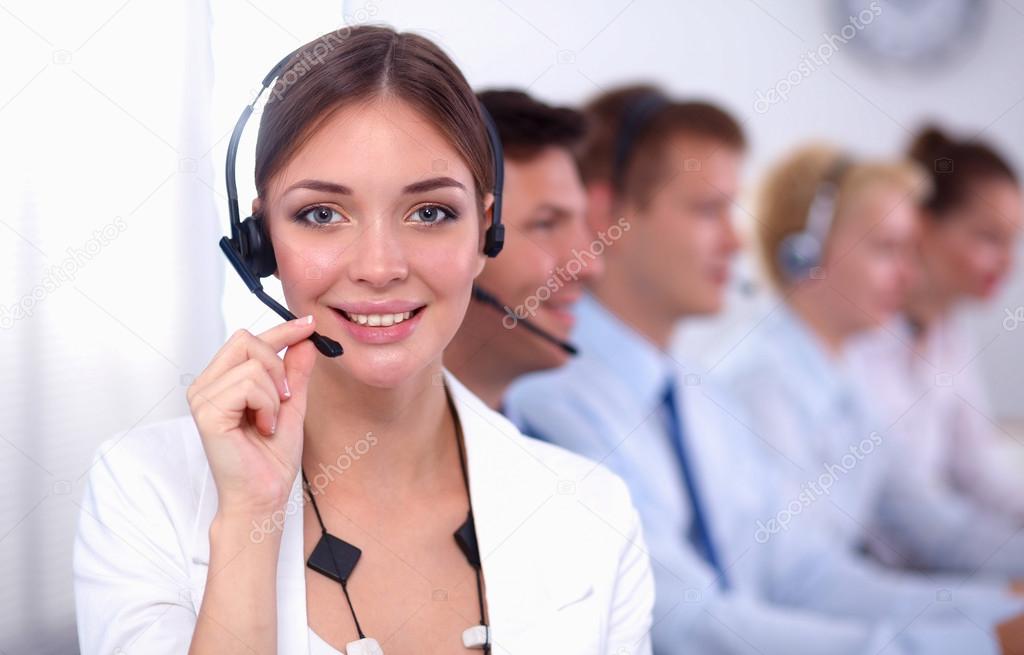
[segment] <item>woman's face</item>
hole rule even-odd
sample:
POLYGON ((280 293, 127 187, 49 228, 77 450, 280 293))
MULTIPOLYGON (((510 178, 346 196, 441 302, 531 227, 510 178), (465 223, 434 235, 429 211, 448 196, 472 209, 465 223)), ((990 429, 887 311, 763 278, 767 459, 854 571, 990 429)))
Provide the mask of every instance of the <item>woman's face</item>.
POLYGON ((905 190, 887 186, 868 187, 841 211, 835 223, 826 248, 824 264, 828 292, 829 311, 843 332, 851 333, 870 328, 889 320, 901 309, 914 278, 915 267, 914 252, 919 232, 919 216, 912 200, 905 190))
POLYGON ((296 315, 315 314, 317 331, 340 342, 346 353, 331 362, 362 383, 383 388, 394 387, 437 362, 462 321, 470 296, 472 282, 485 263, 481 248, 481 222, 472 175, 462 158, 432 123, 405 102, 394 98, 378 98, 344 107, 327 120, 269 183, 265 210, 287 305, 296 315))
POLYGON ((926 220, 921 249, 925 275, 929 286, 943 296, 953 300, 964 298, 988 298, 992 296, 1010 269, 1014 258, 1014 250, 1022 219, 1022 203, 1020 190, 1012 182, 998 179, 977 182, 975 191, 965 203, 937 220, 926 220))

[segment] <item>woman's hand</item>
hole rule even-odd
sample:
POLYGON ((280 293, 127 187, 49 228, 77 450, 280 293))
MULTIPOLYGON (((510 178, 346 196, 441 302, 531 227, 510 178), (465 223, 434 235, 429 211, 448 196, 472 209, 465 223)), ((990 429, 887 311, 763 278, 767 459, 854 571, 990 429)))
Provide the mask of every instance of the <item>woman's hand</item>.
POLYGON ((187 397, 217 488, 220 514, 251 516, 268 514, 284 507, 301 462, 308 381, 316 356, 316 346, 306 339, 314 330, 313 317, 307 316, 279 325, 259 335, 254 335, 243 329, 235 332, 188 388, 187 397), (286 347, 283 362, 277 353, 286 347))

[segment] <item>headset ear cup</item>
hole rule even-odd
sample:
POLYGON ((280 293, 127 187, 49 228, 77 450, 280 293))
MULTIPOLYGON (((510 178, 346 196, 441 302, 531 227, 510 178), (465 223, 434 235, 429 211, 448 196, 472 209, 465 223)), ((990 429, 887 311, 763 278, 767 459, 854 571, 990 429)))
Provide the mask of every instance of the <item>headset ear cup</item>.
POLYGON ((250 216, 240 223, 239 236, 241 240, 241 251, 244 261, 253 273, 259 278, 268 277, 277 271, 276 259, 271 240, 266 231, 263 216, 250 216))
POLYGON ((783 239, 778 250, 778 259, 779 265, 784 274, 790 282, 797 282, 810 276, 814 268, 820 265, 822 253, 819 241, 812 235, 805 232, 799 232, 790 235, 783 239))
POLYGON ((486 230, 484 250, 485 255, 492 258, 497 256, 502 250, 504 242, 504 224, 492 225, 486 230))

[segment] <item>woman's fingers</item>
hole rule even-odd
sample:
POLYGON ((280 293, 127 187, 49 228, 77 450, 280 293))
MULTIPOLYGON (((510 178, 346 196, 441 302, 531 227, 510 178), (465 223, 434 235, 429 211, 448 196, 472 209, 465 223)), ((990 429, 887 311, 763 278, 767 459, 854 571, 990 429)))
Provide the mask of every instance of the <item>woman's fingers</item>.
POLYGON ((306 339, 314 330, 314 323, 311 315, 278 325, 258 335, 254 335, 244 329, 237 330, 217 353, 209 365, 194 382, 193 386, 198 389, 218 378, 227 371, 249 359, 257 359, 264 363, 279 391, 280 396, 287 398, 289 391, 283 365, 277 353, 285 347, 306 339))
POLYGON ((212 395, 212 403, 219 407, 241 407, 239 411, 251 413, 253 418, 251 422, 256 429, 265 436, 272 435, 276 426, 277 406, 278 400, 272 390, 269 394, 265 386, 250 378, 245 378, 239 384, 225 388, 212 395))
POLYGON ((314 330, 314 319, 311 314, 278 325, 258 335, 259 339, 269 345, 276 354, 286 347, 308 337, 314 330))
POLYGON ((289 484, 300 465, 306 392, 309 374, 316 356, 314 345, 307 340, 314 328, 312 317, 305 317, 276 326, 256 337, 243 329, 235 332, 188 389, 188 402, 218 487, 219 500, 222 506, 264 508, 271 504, 279 506, 282 501, 282 464, 285 468, 285 482, 289 484), (284 362, 278 353, 286 348, 289 352, 284 362), (297 386, 300 402, 293 402, 297 386), (285 425, 283 417, 292 417, 285 425))
POLYGON ((194 410, 204 403, 211 403, 222 415, 225 430, 236 427, 241 423, 246 409, 253 410, 256 428, 265 435, 271 434, 279 412, 281 401, 277 386, 264 366, 263 362, 257 359, 248 359, 210 383, 193 391, 191 402, 194 410), (251 387, 259 388, 271 404, 256 406, 247 406, 248 392, 251 387))
POLYGON ((311 342, 307 340, 296 344, 289 346, 284 357, 284 364, 292 392, 292 396, 282 403, 279 414, 279 422, 285 429, 294 431, 301 434, 306 411, 309 379, 317 354, 316 346, 311 342))

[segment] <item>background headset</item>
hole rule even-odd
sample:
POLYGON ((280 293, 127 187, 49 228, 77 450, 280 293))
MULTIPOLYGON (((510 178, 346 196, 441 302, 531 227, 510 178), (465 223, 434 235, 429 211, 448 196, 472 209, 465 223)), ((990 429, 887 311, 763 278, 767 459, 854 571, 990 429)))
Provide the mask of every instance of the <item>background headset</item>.
MULTIPOLYGON (((226 161, 226 182, 231 230, 231 237, 221 237, 219 244, 222 251, 251 292, 285 320, 294 320, 296 316, 264 291, 260 279, 272 275, 277 269, 275 254, 262 215, 252 215, 240 221, 240 216, 235 173, 237 150, 244 128, 260 97, 285 70, 294 57, 299 54, 301 47, 282 59, 264 78, 260 89, 251 103, 244 108, 235 126, 228 145, 226 161)), ((501 221, 502 195, 504 179, 504 162, 502 145, 493 121, 483 104, 478 103, 485 125, 493 159, 494 173, 493 202, 491 212, 491 223, 486 232, 483 253, 489 257, 495 257, 500 253, 504 242, 504 227, 501 221)), ((314 331, 309 338, 323 355, 336 358, 344 352, 339 343, 314 331)))
MULTIPOLYGON (((669 102, 662 94, 653 92, 645 94, 631 105, 620 129, 613 165, 613 179, 620 179, 633 142, 639 132, 645 125, 651 116, 669 102)), ((502 312, 512 319, 514 327, 521 325, 527 330, 558 347, 571 356, 578 355, 578 348, 570 342, 561 339, 538 325, 528 318, 520 316, 509 307, 498 300, 495 296, 478 285, 474 285, 473 298, 502 312)))
MULTIPOLYGON (((635 144, 646 127, 662 109, 671 104, 672 100, 659 91, 652 90, 640 94, 628 103, 624 111, 614 146, 611 179, 613 189, 620 194, 624 191, 627 166, 635 144)), ((757 285, 752 279, 745 277, 736 277, 736 291, 743 296, 753 296, 757 291, 757 285)))
POLYGON ((803 230, 786 236, 780 243, 777 250, 777 260, 780 270, 789 282, 796 282, 811 277, 816 269, 821 265, 825 243, 836 213, 836 202, 842 177, 854 163, 847 155, 840 155, 829 167, 818 185, 808 209, 807 220, 803 230))
POLYGON ((613 154, 611 181, 614 189, 621 193, 624 188, 627 166, 636 141, 658 112, 672 102, 663 94, 656 91, 648 91, 630 101, 624 111, 617 134, 613 154))
MULTIPOLYGON (((483 289, 479 284, 474 284, 472 292, 473 299, 495 309, 504 314, 503 321, 507 318, 512 320, 512 329, 520 325, 528 331, 561 349, 561 350, 571 356, 578 355, 578 348, 573 344, 559 337, 538 325, 529 318, 520 315, 506 304, 502 303, 492 292, 483 289)), ((487 119, 491 120, 491 127, 497 130, 489 114, 487 119)), ((486 114, 486 109, 481 101, 481 105, 486 114)))

